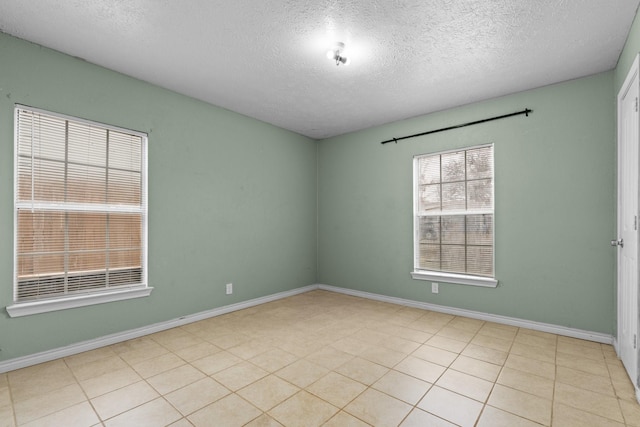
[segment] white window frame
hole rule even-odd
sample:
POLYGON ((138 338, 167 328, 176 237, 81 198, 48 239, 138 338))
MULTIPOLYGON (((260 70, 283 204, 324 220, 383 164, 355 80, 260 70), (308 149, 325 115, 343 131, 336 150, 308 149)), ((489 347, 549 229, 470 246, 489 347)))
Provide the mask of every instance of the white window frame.
MULTIPOLYGON (((498 286, 498 281, 495 277, 495 165, 494 161, 494 170, 492 178, 493 186, 493 205, 490 210, 494 223, 492 228, 493 234, 493 265, 494 277, 479 276, 467 274, 454 273, 423 269, 419 268, 419 221, 421 216, 419 214, 419 172, 418 163, 420 158, 450 153, 470 150, 487 147, 492 147, 495 160, 495 149, 492 143, 480 145, 417 155, 413 156, 413 230, 414 252, 414 268, 411 274, 412 278, 416 280, 420 280, 449 283, 494 288, 498 286)), ((490 213, 487 211, 475 211, 469 210, 462 213, 464 215, 490 213)))
MULTIPOLYGON (((24 105, 16 104, 14 111, 14 254, 14 269, 13 274, 14 300, 12 305, 5 307, 10 317, 17 317, 66 309, 129 299, 149 296, 154 287, 148 287, 148 199, 147 195, 148 169, 148 135, 144 133, 49 111, 24 105), (140 284, 124 286, 119 286, 113 289, 105 289, 39 299, 23 301, 16 301, 18 293, 18 210, 22 203, 18 201, 18 122, 19 110, 26 110, 51 116, 61 119, 137 136, 142 139, 142 194, 141 207, 136 212, 142 211, 142 228, 141 232, 142 246, 141 267, 142 275, 140 284)), ((115 205, 79 206, 68 205, 73 209, 85 208, 102 212, 128 211, 126 208, 119 208, 115 205)), ((66 204, 58 204, 57 208, 66 208, 66 204)), ((53 207, 54 203, 50 203, 49 209, 53 207)))

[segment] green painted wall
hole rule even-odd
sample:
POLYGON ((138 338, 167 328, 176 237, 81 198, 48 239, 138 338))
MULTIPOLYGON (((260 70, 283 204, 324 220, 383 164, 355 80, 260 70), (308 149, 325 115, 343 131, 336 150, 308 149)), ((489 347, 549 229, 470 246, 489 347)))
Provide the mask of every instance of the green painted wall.
POLYGON ((638 11, 629 34, 624 48, 620 56, 615 72, 614 82, 615 84, 615 93, 616 97, 636 56, 640 51, 640 11, 638 11))
POLYGON ((613 71, 589 77, 525 92, 324 140, 319 143, 319 283, 398 297, 611 334, 615 322, 614 299, 614 252, 608 245, 614 232, 615 190, 615 131, 613 71), (496 271, 500 286, 494 289, 450 284, 441 285, 439 294, 430 294, 430 282, 414 280, 410 277, 413 255, 412 212, 412 159, 414 155, 488 143, 495 143, 495 213, 496 271), (535 110, 529 117, 521 116, 384 145, 379 144, 383 140, 521 110, 526 107, 535 110))
POLYGON ((18 318, 9 318, 3 308, 0 312, 0 360, 5 360, 234 303, 312 284, 316 278, 316 170, 317 142, 247 117, 218 108, 0 33, 0 308, 12 303, 13 233, 13 110, 15 102, 149 133, 149 284, 155 288, 150 297, 18 318), (223 285, 234 282, 234 294, 226 297, 223 285))

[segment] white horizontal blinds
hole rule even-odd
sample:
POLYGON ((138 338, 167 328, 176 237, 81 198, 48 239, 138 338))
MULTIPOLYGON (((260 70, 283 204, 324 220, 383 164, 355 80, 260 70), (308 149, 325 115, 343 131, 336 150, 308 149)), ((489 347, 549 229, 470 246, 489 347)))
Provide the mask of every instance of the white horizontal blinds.
POLYGON ((145 198, 143 157, 145 140, 140 136, 100 125, 22 108, 17 108, 17 182, 16 285, 15 300, 20 301, 49 297, 58 297, 80 292, 99 291, 118 286, 141 284, 143 279, 145 198))
POLYGON ((417 158, 417 201, 416 205, 418 242, 417 249, 417 269, 466 274, 493 277, 493 146, 484 146, 465 150, 422 156, 417 158))

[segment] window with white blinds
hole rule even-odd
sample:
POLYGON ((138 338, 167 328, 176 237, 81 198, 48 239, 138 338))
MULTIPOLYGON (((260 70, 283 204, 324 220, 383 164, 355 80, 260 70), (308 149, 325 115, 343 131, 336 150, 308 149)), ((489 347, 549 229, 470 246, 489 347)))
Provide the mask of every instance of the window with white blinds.
POLYGON ((144 134, 22 106, 16 106, 15 213, 15 265, 14 302, 21 303, 51 299, 65 299, 89 293, 103 293, 133 287, 146 287, 146 243, 147 239, 146 154, 147 138, 144 134))
MULTIPOLYGON (((418 156, 414 159, 415 187, 414 211, 415 215, 415 258, 414 273, 429 272, 444 273, 440 276, 434 275, 426 278, 430 280, 437 279, 446 280, 467 277, 472 282, 474 277, 494 278, 494 186, 493 145, 487 145, 461 150, 418 156)), ((481 278, 478 283, 460 282, 467 284, 479 284, 487 286, 495 286, 494 281, 484 284, 481 278)))

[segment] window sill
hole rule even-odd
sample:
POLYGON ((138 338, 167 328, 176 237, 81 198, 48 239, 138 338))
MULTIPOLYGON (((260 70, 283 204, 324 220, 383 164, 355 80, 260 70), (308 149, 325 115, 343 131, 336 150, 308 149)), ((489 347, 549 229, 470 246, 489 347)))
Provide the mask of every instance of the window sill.
POLYGON ((18 317, 85 306, 117 301, 150 296, 153 287, 140 286, 96 293, 75 295, 68 297, 18 303, 5 307, 10 317, 18 317))
POLYGON ((457 274, 431 271, 418 270, 411 272, 412 278, 418 280, 435 281, 449 283, 493 288, 497 287, 498 281, 499 280, 492 278, 457 274))

